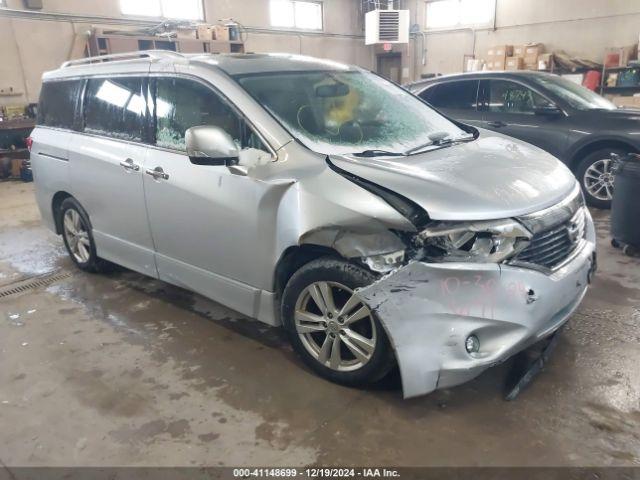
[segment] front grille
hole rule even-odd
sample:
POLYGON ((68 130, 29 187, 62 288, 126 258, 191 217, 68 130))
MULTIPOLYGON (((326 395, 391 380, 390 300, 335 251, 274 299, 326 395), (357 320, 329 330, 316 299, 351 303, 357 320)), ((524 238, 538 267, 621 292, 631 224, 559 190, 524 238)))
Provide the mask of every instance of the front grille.
POLYGON ((550 269, 553 269, 563 263, 581 244, 585 235, 585 213, 584 207, 579 209, 571 219, 560 224, 551 227, 535 234, 532 238, 528 247, 518 254, 514 259, 518 262, 523 262, 540 266, 550 269))

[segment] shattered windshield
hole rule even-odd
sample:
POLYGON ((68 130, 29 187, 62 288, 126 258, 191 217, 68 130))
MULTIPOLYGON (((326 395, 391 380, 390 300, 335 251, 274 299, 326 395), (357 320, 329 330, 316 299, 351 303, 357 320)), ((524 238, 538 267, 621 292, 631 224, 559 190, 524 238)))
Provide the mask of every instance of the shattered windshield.
POLYGON ((368 152, 387 152, 391 154, 400 154, 426 146, 434 133, 452 140, 464 137, 468 134, 401 88, 373 74, 362 71, 321 71, 317 72, 282 72, 241 76, 237 78, 242 87, 275 116, 287 130, 312 150, 325 154, 342 154, 368 152))

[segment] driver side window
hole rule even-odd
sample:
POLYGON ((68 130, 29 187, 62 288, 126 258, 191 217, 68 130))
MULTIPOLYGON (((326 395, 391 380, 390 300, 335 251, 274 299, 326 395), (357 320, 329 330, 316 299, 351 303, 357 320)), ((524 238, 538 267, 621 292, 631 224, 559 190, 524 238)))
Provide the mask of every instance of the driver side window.
POLYGON ((268 151, 259 138, 229 104, 215 92, 201 83, 186 79, 173 77, 156 79, 155 110, 155 137, 157 146, 186 152, 185 135, 186 130, 195 126, 209 125, 221 128, 231 136, 239 149, 253 148, 268 151))
POLYGON ((552 106, 551 102, 524 85, 513 82, 501 80, 490 80, 490 86, 489 103, 488 108, 490 112, 499 113, 534 114, 536 108, 552 106))

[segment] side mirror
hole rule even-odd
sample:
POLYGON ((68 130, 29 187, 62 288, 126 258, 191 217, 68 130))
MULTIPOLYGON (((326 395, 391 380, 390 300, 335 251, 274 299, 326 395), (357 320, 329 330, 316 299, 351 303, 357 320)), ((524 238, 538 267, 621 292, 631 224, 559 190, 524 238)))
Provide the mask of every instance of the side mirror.
POLYGON ((191 162, 198 165, 229 166, 237 164, 239 156, 239 151, 234 141, 230 135, 220 128, 215 126, 204 125, 189 128, 185 134, 186 150, 191 162))
POLYGON ((562 114, 562 110, 556 106, 554 105, 546 105, 548 106, 536 107, 533 112, 537 115, 550 116, 558 116, 562 114))

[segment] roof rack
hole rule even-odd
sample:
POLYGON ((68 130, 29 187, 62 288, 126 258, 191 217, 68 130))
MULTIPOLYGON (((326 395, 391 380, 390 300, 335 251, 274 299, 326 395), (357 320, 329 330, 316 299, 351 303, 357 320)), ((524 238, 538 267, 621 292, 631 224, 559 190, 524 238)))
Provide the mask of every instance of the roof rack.
POLYGON ((147 58, 151 61, 167 58, 185 58, 184 56, 176 52, 165 50, 147 50, 143 51, 139 51, 124 53, 102 55, 66 61, 62 64, 60 68, 64 68, 81 65, 90 64, 98 62, 129 61, 143 58, 147 58))

